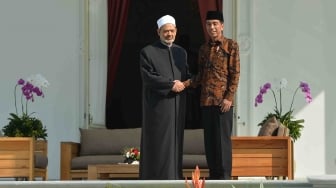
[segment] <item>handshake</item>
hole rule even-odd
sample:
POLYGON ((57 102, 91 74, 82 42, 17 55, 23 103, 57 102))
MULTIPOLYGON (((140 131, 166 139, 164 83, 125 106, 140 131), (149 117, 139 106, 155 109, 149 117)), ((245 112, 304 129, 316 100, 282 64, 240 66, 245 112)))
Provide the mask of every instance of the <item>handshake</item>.
POLYGON ((174 84, 171 90, 174 92, 179 93, 177 92, 182 92, 186 87, 183 82, 182 82, 179 80, 174 80, 174 82, 173 80, 174 84))

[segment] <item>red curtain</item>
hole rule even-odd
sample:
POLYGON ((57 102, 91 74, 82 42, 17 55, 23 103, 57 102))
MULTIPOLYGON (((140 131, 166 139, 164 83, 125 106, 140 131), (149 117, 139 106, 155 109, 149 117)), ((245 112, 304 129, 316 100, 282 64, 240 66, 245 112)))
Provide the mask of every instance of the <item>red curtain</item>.
POLYGON ((209 37, 206 30, 204 22, 205 20, 207 11, 212 10, 222 11, 223 3, 222 5, 222 0, 198 0, 199 9, 202 25, 204 33, 204 36, 207 42, 209 39, 209 37))
POLYGON ((112 108, 111 105, 112 91, 114 82, 119 61, 122 48, 123 40, 126 27, 130 0, 107 0, 108 10, 108 59, 107 57, 108 63, 107 81, 106 102, 106 126, 108 126, 108 122, 107 118, 110 114, 112 108))

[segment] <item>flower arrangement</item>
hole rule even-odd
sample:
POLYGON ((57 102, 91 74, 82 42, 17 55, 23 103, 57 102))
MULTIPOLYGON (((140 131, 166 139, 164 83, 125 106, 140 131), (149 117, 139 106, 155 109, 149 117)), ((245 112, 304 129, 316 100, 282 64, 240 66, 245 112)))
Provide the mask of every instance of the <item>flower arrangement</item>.
POLYGON ((279 100, 278 102, 277 97, 275 92, 272 88, 270 83, 266 83, 261 87, 258 95, 256 96, 255 101, 255 106, 256 108, 259 104, 263 103, 263 95, 267 93, 268 89, 272 92, 274 99, 275 104, 275 108, 273 113, 268 113, 262 122, 258 124, 260 126, 264 124, 268 119, 274 116, 285 126, 289 129, 289 137, 290 135, 295 142, 301 135, 301 131, 303 127, 304 119, 294 120, 293 114, 294 110, 293 106, 295 97, 299 89, 305 94, 305 99, 307 103, 311 103, 312 102, 312 98, 310 90, 308 83, 304 82, 301 81, 298 87, 296 88, 292 97, 292 100, 290 104, 289 110, 285 112, 283 111, 282 96, 282 92, 286 87, 287 83, 287 79, 283 79, 280 81, 279 96, 279 100))
MULTIPOLYGON (((191 179, 192 187, 195 188, 204 188, 205 186, 205 180, 204 176, 203 179, 200 179, 200 170, 198 166, 197 165, 195 169, 192 173, 192 181, 191 179)), ((191 188, 188 182, 187 177, 185 179, 185 184, 186 188, 191 188)))
POLYGON ((123 155, 125 158, 124 162, 130 164, 138 163, 140 159, 140 151, 139 149, 135 147, 130 147, 132 148, 125 148, 123 154, 123 155))
POLYGON ((44 97, 44 92, 43 94, 42 88, 49 86, 49 82, 40 74, 36 74, 29 77, 25 80, 21 78, 17 82, 14 88, 14 101, 16 113, 10 113, 9 123, 2 128, 2 130, 5 136, 14 137, 20 137, 18 136, 27 137, 33 137, 36 139, 40 138, 42 139, 46 139, 47 135, 46 129, 40 120, 36 118, 31 116, 35 112, 28 114, 28 102, 35 102, 35 97, 44 97), (19 114, 17 103, 17 88, 21 86, 21 99, 20 97, 21 105, 21 114, 19 114))

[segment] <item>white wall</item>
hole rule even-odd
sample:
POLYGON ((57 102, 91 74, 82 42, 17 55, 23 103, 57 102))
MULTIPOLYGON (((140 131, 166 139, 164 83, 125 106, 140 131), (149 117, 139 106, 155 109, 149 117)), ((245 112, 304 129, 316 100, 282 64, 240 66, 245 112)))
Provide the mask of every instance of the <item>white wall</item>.
POLYGON ((37 98, 33 104, 29 104, 29 112, 36 112, 36 116, 41 119, 48 130, 49 163, 48 167, 49 179, 59 179, 60 140, 78 140, 78 129, 81 125, 83 114, 80 99, 82 93, 81 86, 82 69, 80 48, 81 40, 81 35, 80 0, 31 0, 27 1, 21 0, 0 0, 0 58, 1 66, 0 73, 1 77, 0 82, 0 127, 4 126, 8 121, 7 119, 10 112, 15 112, 13 94, 14 87, 18 78, 27 78, 30 74, 42 73, 50 83, 50 87, 45 90, 45 98, 37 98))
MULTIPOLYGON (((241 101, 248 102, 239 104, 240 109, 249 109, 247 114, 240 113, 243 120, 248 119, 248 133, 255 136, 260 128, 256 125, 263 119, 266 114, 274 109, 274 103, 271 92, 266 97, 264 103, 256 108, 253 106, 255 97, 259 91, 259 87, 266 82, 276 83, 280 78, 287 78, 290 96, 301 80, 308 82, 312 91, 313 101, 310 105, 305 103, 303 94, 299 92, 296 97, 294 106, 295 110, 294 116, 299 119, 305 119, 304 128, 302 132, 302 137, 294 144, 295 172, 295 177, 300 178, 312 175, 331 174, 336 172, 336 151, 334 146, 336 125, 334 114, 336 88, 332 84, 335 77, 332 73, 335 68, 334 50, 336 27, 334 20, 336 13, 333 9, 336 5, 336 1, 328 0, 238 0, 238 34, 242 49, 242 78, 250 81, 242 82, 240 95, 241 101)), ((291 98, 287 96, 285 104, 289 105, 291 98)))

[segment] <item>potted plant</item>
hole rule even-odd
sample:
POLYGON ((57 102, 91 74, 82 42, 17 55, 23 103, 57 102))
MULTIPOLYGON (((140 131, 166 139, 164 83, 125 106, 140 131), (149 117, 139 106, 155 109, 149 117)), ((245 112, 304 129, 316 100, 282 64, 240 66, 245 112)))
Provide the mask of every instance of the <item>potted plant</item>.
POLYGON ((125 148, 123 152, 123 156, 125 157, 124 162, 124 163, 133 164, 138 164, 140 159, 140 150, 136 147, 133 147, 129 148, 125 148))
POLYGON ((2 129, 4 135, 10 137, 33 137, 36 139, 42 139, 46 140, 47 134, 47 129, 38 118, 32 116, 35 112, 28 114, 28 102, 34 102, 35 97, 44 97, 44 93, 43 93, 42 89, 48 87, 49 83, 41 74, 31 75, 27 80, 19 79, 14 89, 14 101, 16 113, 10 113, 9 121, 7 125, 5 125, 2 129), (18 112, 17 103, 17 88, 21 86, 21 113, 18 112))
POLYGON ((298 87, 296 88, 292 97, 292 100, 288 111, 283 111, 282 97, 282 93, 284 89, 285 89, 287 84, 287 80, 283 78, 280 82, 280 86, 278 90, 279 93, 278 98, 275 92, 272 88, 271 83, 267 82, 260 88, 259 93, 256 97, 254 106, 257 107, 259 103, 260 104, 263 103, 263 95, 267 93, 268 89, 272 92, 274 99, 275 103, 275 107, 274 112, 272 112, 268 113, 265 117, 258 125, 261 126, 269 119, 275 117, 278 121, 289 129, 289 135, 295 142, 301 135, 301 131, 303 128, 304 119, 295 119, 293 115, 294 109, 293 105, 296 94, 300 88, 305 95, 305 99, 307 103, 311 103, 312 102, 312 98, 309 85, 305 82, 301 81, 298 87))

